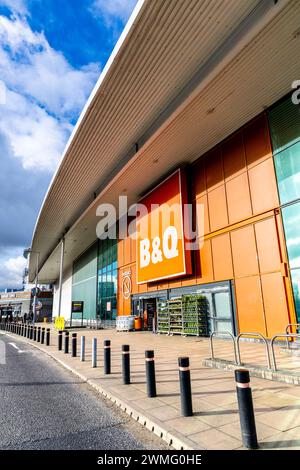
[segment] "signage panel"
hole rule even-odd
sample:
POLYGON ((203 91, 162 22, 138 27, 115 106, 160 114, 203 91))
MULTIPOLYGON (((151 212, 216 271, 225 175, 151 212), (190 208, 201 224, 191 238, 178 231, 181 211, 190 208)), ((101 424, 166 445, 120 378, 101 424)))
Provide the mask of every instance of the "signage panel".
POLYGON ((156 281, 163 279, 183 276, 191 273, 191 253, 186 248, 185 229, 188 229, 188 221, 183 219, 185 216, 184 207, 187 203, 186 180, 184 171, 181 168, 172 174, 165 180, 145 196, 140 202, 144 207, 137 220, 137 238, 136 242, 137 252, 137 284, 156 281))

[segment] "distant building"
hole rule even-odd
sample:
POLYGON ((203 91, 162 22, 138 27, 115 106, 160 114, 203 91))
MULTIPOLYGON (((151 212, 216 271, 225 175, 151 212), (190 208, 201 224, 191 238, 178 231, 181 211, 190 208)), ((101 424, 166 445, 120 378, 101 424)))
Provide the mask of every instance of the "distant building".
MULTIPOLYGON (((0 293, 0 313, 5 316, 8 312, 12 311, 13 316, 17 316, 22 317, 26 314, 28 314, 33 311, 33 306, 34 296, 31 290, 27 290, 21 291, 18 290, 14 291, 7 291, 0 293)), ((52 290, 43 290, 38 293, 37 300, 38 307, 36 321, 43 321, 46 317, 49 321, 52 317, 53 297, 52 290)))

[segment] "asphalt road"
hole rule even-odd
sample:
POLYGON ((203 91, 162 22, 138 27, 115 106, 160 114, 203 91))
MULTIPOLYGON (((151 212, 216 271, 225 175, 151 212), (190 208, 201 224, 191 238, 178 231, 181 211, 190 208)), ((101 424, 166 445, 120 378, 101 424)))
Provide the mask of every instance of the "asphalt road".
POLYGON ((0 334, 0 341, 5 341, 6 359, 6 364, 0 364, 0 449, 24 449, 37 450, 70 449, 120 450, 127 449, 167 449, 166 445, 123 413, 117 409, 109 402, 100 397, 83 382, 35 348, 20 341, 16 338, 0 334))

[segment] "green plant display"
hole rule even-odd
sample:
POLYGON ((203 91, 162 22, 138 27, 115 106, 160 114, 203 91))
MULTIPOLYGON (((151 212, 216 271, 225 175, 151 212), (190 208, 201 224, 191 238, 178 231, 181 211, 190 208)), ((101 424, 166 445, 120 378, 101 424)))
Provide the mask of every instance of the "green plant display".
POLYGON ((187 335, 202 336, 208 336, 208 303, 206 297, 201 295, 184 295, 179 297, 164 301, 158 302, 157 323, 157 329, 158 333, 187 335))

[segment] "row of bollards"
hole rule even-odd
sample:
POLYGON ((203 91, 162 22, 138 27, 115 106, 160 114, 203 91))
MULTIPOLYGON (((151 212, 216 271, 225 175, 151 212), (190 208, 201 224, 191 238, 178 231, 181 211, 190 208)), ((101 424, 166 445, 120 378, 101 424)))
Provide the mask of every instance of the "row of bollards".
POLYGON ((50 346, 50 328, 41 327, 37 327, 34 325, 21 323, 12 323, 9 322, 5 323, 1 323, 0 329, 7 332, 13 333, 26 338, 42 344, 47 344, 45 345, 50 346))
MULTIPOLYGON (((255 420, 249 372, 244 369, 235 370, 236 387, 241 429, 243 443, 246 448, 253 449, 258 448, 255 420)), ((180 357, 178 360, 180 391, 181 403, 181 415, 185 417, 193 416, 192 395, 191 381, 189 357, 180 357)), ((145 362, 147 393, 148 398, 157 397, 155 369, 155 359, 153 350, 145 350, 145 362)), ((131 384, 130 371, 130 345, 122 345, 121 355, 122 359, 122 381, 125 386, 131 384)), ((111 340, 105 340, 103 352, 104 364, 104 374, 107 375, 111 374, 111 340)), ((92 367, 97 368, 97 338, 92 338, 92 367)), ((72 332, 72 338, 71 353, 72 357, 77 357, 77 334, 72 332)), ((85 336, 81 336, 80 351, 80 361, 85 362, 85 336)), ((69 332, 65 330, 64 345, 64 353, 69 354, 69 332)), ((58 331, 58 350, 61 351, 63 343, 63 331, 58 331)))

